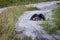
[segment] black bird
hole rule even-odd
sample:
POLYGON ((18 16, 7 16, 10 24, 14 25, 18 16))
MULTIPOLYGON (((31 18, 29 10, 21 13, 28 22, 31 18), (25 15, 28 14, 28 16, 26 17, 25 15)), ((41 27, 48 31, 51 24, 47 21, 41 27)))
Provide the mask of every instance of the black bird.
POLYGON ((36 17, 38 17, 38 20, 45 20, 45 16, 42 14, 34 14, 31 18, 30 20, 36 21, 36 17))
POLYGON ((37 20, 34 18, 38 16, 37 14, 34 14, 31 18, 30 20, 35 20, 33 21, 37 20))
POLYGON ((45 16, 42 14, 37 15, 39 16, 39 20, 45 20, 45 16))

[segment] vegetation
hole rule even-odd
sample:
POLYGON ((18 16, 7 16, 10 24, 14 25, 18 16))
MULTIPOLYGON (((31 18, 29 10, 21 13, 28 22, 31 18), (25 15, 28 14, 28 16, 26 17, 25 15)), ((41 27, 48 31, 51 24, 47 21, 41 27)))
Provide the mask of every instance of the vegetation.
POLYGON ((5 7, 10 6, 16 3, 15 2, 14 0, 0 0, 0 7, 5 7))
POLYGON ((23 12, 24 11, 26 10, 25 7, 21 6, 20 7, 16 7, 9 9, 7 10, 9 11, 6 11, 1 14, 0 15, 0 40, 15 40, 15 24, 17 19, 23 12))
POLYGON ((5 7, 15 5, 22 5, 32 3, 44 2, 49 1, 53 1, 51 0, 0 0, 0 7, 5 7))
POLYGON ((49 34, 56 33, 56 31, 60 30, 60 7, 58 7, 58 8, 53 10, 53 18, 55 19, 51 20, 55 22, 57 26, 51 26, 48 21, 48 20, 44 22, 41 24, 44 28, 49 34))
POLYGON ((56 33, 57 29, 56 27, 50 25, 48 21, 45 21, 40 25, 43 26, 45 31, 47 31, 47 33, 51 34, 56 33))
MULTIPOLYGON (((19 40, 15 38, 15 24, 19 16, 23 14, 23 12, 29 10, 31 8, 26 8, 25 6, 21 5, 22 6, 18 6, 11 8, 4 12, 0 14, 0 40, 19 40)), ((31 7, 32 9, 31 10, 35 9, 36 11, 35 7, 31 7)))
POLYGON ((29 7, 28 6, 27 11, 38 10, 40 10, 36 7, 29 7))
POLYGON ((53 11, 54 13, 54 20, 56 23, 58 30, 60 30, 60 7, 57 8, 57 9, 53 11))

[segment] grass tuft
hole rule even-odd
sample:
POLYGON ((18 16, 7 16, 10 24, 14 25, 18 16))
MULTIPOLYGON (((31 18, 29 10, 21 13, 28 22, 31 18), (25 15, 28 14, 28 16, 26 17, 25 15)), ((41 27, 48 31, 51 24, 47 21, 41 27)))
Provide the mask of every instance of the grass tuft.
POLYGON ((18 6, 20 7, 16 7, 8 9, 8 11, 6 11, 0 14, 0 40, 15 40, 15 31, 16 27, 15 29, 15 24, 18 18, 26 9, 24 6, 18 6))
POLYGON ((37 7, 29 7, 28 6, 27 11, 39 10, 37 7))
POLYGON ((60 31, 60 7, 56 8, 58 9, 53 10, 53 18, 55 19, 51 20, 55 22, 57 26, 55 26, 55 27, 50 25, 48 22, 48 20, 44 22, 41 24, 48 33, 51 34, 56 33, 59 29, 60 31))

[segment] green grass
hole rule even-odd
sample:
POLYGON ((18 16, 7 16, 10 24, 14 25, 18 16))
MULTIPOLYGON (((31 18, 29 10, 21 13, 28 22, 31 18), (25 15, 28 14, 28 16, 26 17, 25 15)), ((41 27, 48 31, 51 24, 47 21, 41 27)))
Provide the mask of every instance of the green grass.
POLYGON ((42 2, 51 1, 53 0, 17 0, 16 2, 17 6, 19 4, 28 4, 35 3, 42 2), (18 2, 18 3, 17 4, 17 2, 18 2))
POLYGON ((43 26, 45 30, 46 31, 50 34, 56 33, 56 31, 60 30, 60 7, 58 7, 58 8, 53 10, 53 16, 51 16, 55 19, 51 20, 55 22, 57 26, 51 26, 48 22, 48 20, 42 23, 41 26, 43 26))
POLYGON ((36 7, 29 7, 28 6, 27 11, 39 10, 41 10, 36 7))
POLYGON ((44 29, 46 31, 50 34, 54 31, 51 31, 52 27, 51 26, 48 22, 49 21, 45 21, 41 24, 40 24, 44 29))
POLYGON ((54 13, 54 20, 56 23, 58 30, 60 30, 60 7, 57 8, 57 9, 53 11, 54 13))
POLYGON ((17 20, 17 18, 27 9, 23 6, 18 6, 20 7, 16 7, 9 9, 6 11, 0 14, 0 40, 15 40, 15 24, 17 20))
POLYGON ((0 7, 4 7, 17 5, 23 5, 28 4, 41 2, 51 1, 53 0, 0 0, 0 7))
POLYGON ((40 25, 44 28, 45 32, 46 30, 48 34, 51 34, 56 33, 57 29, 56 27, 50 25, 48 21, 45 21, 40 25))

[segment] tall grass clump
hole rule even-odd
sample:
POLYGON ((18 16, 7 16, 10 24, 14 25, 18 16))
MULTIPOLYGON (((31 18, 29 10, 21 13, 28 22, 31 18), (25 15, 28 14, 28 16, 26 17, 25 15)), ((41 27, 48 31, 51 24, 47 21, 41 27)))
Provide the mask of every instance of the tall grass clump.
POLYGON ((0 40, 15 40, 16 39, 15 36, 15 31, 16 27, 15 29, 15 24, 17 20, 18 17, 25 11, 25 7, 24 6, 21 6, 17 7, 11 8, 4 12, 0 14, 0 40))
POLYGON ((54 15, 52 16, 54 16, 54 20, 56 23, 58 30, 60 30, 60 7, 56 8, 58 9, 53 10, 54 15))
POLYGON ((54 22, 55 22, 55 26, 51 26, 48 21, 50 20, 48 20, 46 21, 41 24, 45 30, 46 31, 50 34, 56 33, 59 29, 60 31, 60 7, 57 8, 52 11, 53 13, 52 17, 55 18, 51 21, 54 22))
POLYGON ((39 10, 37 7, 29 7, 28 6, 27 11, 39 10))
POLYGON ((44 28, 45 32, 46 30, 48 34, 51 34, 55 33, 56 29, 55 27, 50 25, 48 21, 45 21, 41 24, 40 25, 44 28))

